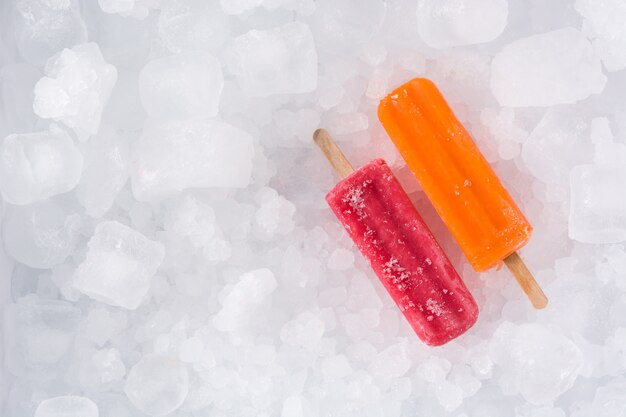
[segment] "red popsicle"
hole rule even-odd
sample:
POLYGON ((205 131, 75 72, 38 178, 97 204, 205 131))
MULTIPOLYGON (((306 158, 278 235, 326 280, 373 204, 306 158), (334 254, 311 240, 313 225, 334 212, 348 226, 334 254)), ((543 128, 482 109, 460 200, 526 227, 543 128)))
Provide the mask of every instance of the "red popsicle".
POLYGON ((345 177, 325 196, 328 203, 416 333, 428 345, 441 345, 462 334, 475 323, 478 313, 476 302, 457 273, 384 160, 376 159, 354 172, 332 140, 324 130, 317 130, 314 136, 316 142, 324 152, 339 175, 345 177))

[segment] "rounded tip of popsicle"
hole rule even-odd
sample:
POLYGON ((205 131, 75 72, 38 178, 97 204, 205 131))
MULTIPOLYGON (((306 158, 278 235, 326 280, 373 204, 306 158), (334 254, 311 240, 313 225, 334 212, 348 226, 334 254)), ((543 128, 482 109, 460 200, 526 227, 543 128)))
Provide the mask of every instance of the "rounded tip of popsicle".
POLYGON ((537 296, 531 300, 534 308, 540 310, 546 308, 548 304, 548 299, 542 291, 541 294, 537 296))
POLYGON ((321 128, 317 128, 313 133, 313 140, 316 142, 318 142, 321 136, 325 133, 326 133, 325 129, 321 128))

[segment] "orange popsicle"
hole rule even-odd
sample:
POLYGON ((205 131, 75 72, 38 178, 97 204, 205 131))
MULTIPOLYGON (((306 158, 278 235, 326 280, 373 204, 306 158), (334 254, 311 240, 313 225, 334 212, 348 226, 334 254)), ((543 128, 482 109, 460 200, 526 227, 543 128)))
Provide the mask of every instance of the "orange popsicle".
POLYGON ((535 307, 542 308, 548 303, 544 294, 524 265, 516 251, 528 241, 533 229, 480 152, 469 134, 455 116, 438 89, 431 81, 423 78, 416 78, 399 87, 381 101, 378 110, 379 119, 440 216, 476 271, 483 271, 505 261, 531 299, 535 307))

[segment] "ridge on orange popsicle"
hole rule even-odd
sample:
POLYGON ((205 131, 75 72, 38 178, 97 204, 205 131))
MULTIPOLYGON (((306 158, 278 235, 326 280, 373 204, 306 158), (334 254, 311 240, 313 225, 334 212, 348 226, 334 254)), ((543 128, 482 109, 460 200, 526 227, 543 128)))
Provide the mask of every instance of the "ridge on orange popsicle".
POLYGON ((475 323, 479 310, 473 298, 384 160, 376 159, 355 171, 325 130, 318 129, 313 138, 342 180, 327 194, 326 200, 333 211, 421 340, 430 345, 441 345, 462 334, 475 323))
POLYGON ((547 298, 517 252, 530 238, 532 227, 506 190, 466 130, 456 117, 433 82, 423 78, 415 78, 399 87, 381 100, 378 110, 379 119, 440 216, 476 271, 484 271, 504 261, 536 308, 544 308, 547 304, 547 298))

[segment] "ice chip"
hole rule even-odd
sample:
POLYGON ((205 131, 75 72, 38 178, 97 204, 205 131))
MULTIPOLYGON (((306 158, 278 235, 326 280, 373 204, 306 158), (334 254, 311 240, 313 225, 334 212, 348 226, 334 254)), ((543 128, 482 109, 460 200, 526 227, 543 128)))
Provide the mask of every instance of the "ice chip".
POLYGON ((476 0, 472 1, 454 0, 419 0, 417 8, 417 26, 421 37, 426 44, 434 48, 441 48, 489 42, 497 38, 503 31, 507 23, 508 13, 508 0, 476 0))
POLYGON ((96 366, 100 382, 104 384, 121 380, 124 376, 126 372, 125 366, 121 359, 119 350, 114 348, 110 349, 103 349, 96 352, 92 358, 92 363, 96 366))
POLYGON ((256 8, 262 4, 263 0, 220 0, 220 4, 225 13, 232 15, 237 15, 252 10, 256 8))
POLYGON ((149 289, 152 278, 164 258, 164 249, 162 244, 151 240, 140 233, 116 221, 105 221, 97 225, 94 234, 89 241, 87 254, 85 260, 79 265, 74 274, 74 287, 81 292, 92 298, 110 305, 122 307, 133 310, 140 305, 149 289))
POLYGON ((316 0, 315 5, 315 12, 311 18, 311 26, 318 48, 323 51, 339 55, 346 55, 357 54, 367 45, 370 40, 381 28, 386 12, 386 3, 382 0, 362 0, 357 2, 350 0, 316 0))
POLYGON ((105 13, 114 14, 118 14, 124 17, 128 17, 130 16, 139 19, 143 19, 147 17, 150 9, 158 4, 158 0, 97 0, 101 8, 105 13))
POLYGON ((87 43, 75 46, 71 49, 65 49, 49 59, 45 68, 46 75, 35 85, 34 111, 39 117, 62 122, 67 126, 75 131, 78 137, 83 140, 97 132, 99 128, 103 109, 108 101, 111 91, 117 80, 117 70, 113 65, 106 63, 97 44, 93 43, 87 43))
POLYGON ((271 270, 263 268, 247 272, 242 275, 239 280, 225 297, 222 303, 222 307, 214 318, 213 323, 218 330, 226 332, 231 332, 239 330, 255 324, 255 321, 261 317, 259 314, 264 305, 271 299, 271 295, 277 287, 277 282, 271 270))
POLYGON ((89 398, 78 396, 61 396, 43 400, 38 406, 33 417, 99 417, 99 413, 97 405, 89 398))
POLYGON ((81 314, 79 309, 67 302, 56 300, 48 300, 29 297, 22 299, 14 304, 9 304, 5 307, 3 318, 5 364, 12 374, 19 377, 32 377, 38 379, 52 378, 60 375, 67 365, 68 356, 73 346, 74 340, 77 333, 81 314))
POLYGON ((230 26, 228 17, 221 9, 217 2, 208 2, 204 0, 169 0, 162 3, 158 23, 158 32, 169 50, 174 53, 179 53, 183 51, 206 51, 217 52, 230 36, 230 26))
POLYGON ((40 68, 24 63, 14 63, 12 64, 5 64, 0 70, 0 102, 3 107, 0 113, 4 113, 5 117, 5 124, 0 130, 0 138, 4 127, 8 132, 25 132, 31 130, 36 124, 38 118, 35 116, 32 105, 32 92, 36 83, 42 76, 40 68))
POLYGON ((597 53, 601 58, 608 71, 617 71, 626 68, 626 31, 624 31, 623 23, 626 19, 626 4, 619 0, 576 0, 574 7, 585 19, 583 25, 583 31, 588 32, 593 41, 593 45, 597 53))
POLYGON ((33 268, 49 268, 61 263, 72 253, 77 243, 82 224, 82 217, 64 202, 56 199, 50 199, 27 206, 8 206, 3 216, 2 236, 4 243, 4 247, 8 254, 18 261, 33 268))
POLYGON ((151 61, 142 69, 139 79, 139 86, 142 103, 147 113, 152 117, 159 119, 172 119, 205 118, 217 115, 220 98, 224 82, 220 63, 217 59, 210 55, 197 52, 185 53, 156 59, 151 61))
POLYGON ((525 164, 534 176, 546 183, 563 182, 567 181, 570 169, 577 165, 589 161, 593 150, 588 138, 590 124, 579 111, 568 108, 551 108, 545 113, 524 144, 522 150, 522 158, 525 164))
POLYGON ((84 167, 76 193, 79 201, 91 217, 98 218, 104 215, 112 206, 117 195, 127 182, 129 174, 130 150, 126 141, 122 138, 111 127, 103 126, 97 135, 92 137, 83 147, 84 157, 84 167))
POLYGON ((133 150, 134 163, 131 167, 131 177, 133 193, 139 201, 157 200, 172 195, 179 191, 189 188, 210 187, 223 187, 244 188, 250 183, 252 170, 252 160, 254 153, 253 138, 246 132, 223 122, 215 120, 189 120, 181 121, 147 122, 141 137, 135 144, 133 150))
POLYGON ((573 168, 570 175, 570 193, 569 236, 575 240, 588 243, 618 243, 626 240, 626 196, 623 192, 626 188, 626 168, 622 165, 580 165, 573 168))
POLYGON ((234 39, 233 54, 233 71, 241 88, 246 95, 253 97, 263 97, 278 94, 294 94, 312 92, 317 86, 317 54, 313 37, 309 28, 306 24, 299 22, 291 22, 279 27, 268 30, 252 30, 234 39))
POLYGON ((564 28, 516 40, 503 48, 494 58, 491 65, 491 91, 501 105, 514 107, 547 106, 576 102, 603 91, 607 78, 603 75, 600 60, 596 55, 591 44, 581 32, 571 27, 564 28))
POLYGON ((86 41, 87 37, 86 28, 81 16, 78 0, 70 0, 59 2, 53 2, 46 0, 12 0, 15 7, 14 30, 17 47, 22 57, 30 63, 39 65, 45 63, 48 58, 64 48, 68 48, 86 41))
POLYGON ((265 187, 257 193, 255 200, 260 205, 255 215, 255 225, 257 234, 260 238, 269 240, 279 235, 285 235, 292 231, 295 225, 293 218, 296 209, 292 202, 279 195, 273 188, 265 187))
POLYGON ((67 133, 55 125, 51 125, 49 130, 35 133, 15 134, 7 136, 0 146, 0 190, 5 201, 12 204, 21 205, 29 204, 72 190, 79 181, 83 164, 83 157, 67 133))
POLYGON ((548 328, 541 324, 533 323, 527 323, 518 325, 510 322, 503 322, 496 330, 489 345, 491 356, 509 381, 514 391, 520 393, 526 401, 536 405, 552 402, 572 387, 583 365, 583 356, 581 350, 569 339, 553 329, 548 328))
POLYGON ((133 405, 143 412, 152 416, 161 416, 171 413, 182 405, 189 391, 189 378, 186 366, 177 360, 165 356, 153 355, 146 355, 130 369, 124 387, 124 391, 133 405))
POLYGON ((624 410, 626 410, 626 398, 623 393, 626 392, 626 379, 622 376, 620 377, 614 378, 598 386, 589 413, 589 415, 596 417, 619 417, 624 414, 624 410))

